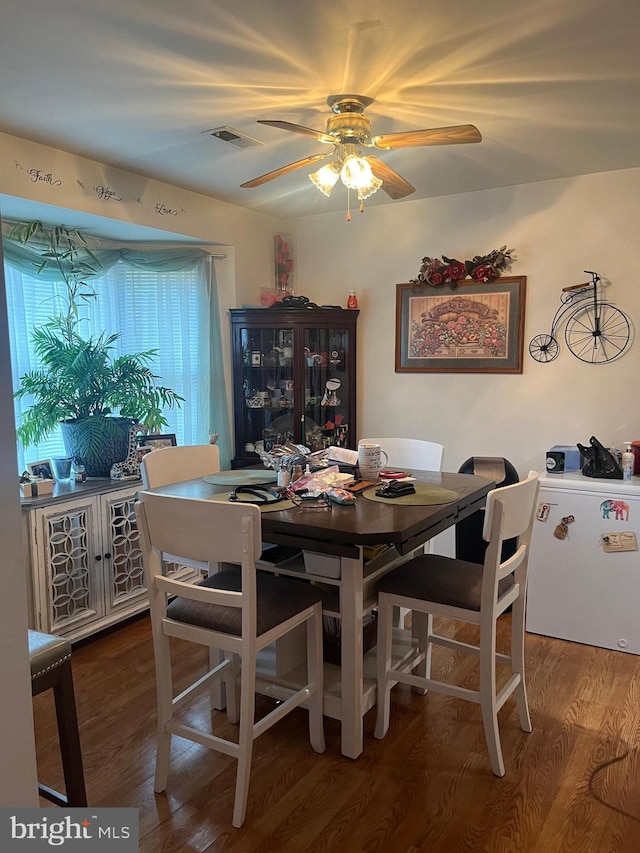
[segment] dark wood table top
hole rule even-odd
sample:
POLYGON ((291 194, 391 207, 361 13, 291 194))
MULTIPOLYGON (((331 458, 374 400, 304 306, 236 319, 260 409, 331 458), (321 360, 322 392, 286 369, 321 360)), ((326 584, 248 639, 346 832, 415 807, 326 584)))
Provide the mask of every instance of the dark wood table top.
MULTIPOLYGON (((484 506, 486 495, 496 484, 481 476, 444 472, 424 472, 413 471, 412 475, 420 482, 436 485, 457 492, 458 499, 446 504, 424 506, 384 504, 358 496, 355 507, 332 504, 331 511, 305 510, 304 505, 262 513, 262 535, 265 542, 289 545, 330 554, 355 558, 360 555, 357 546, 383 544, 394 545, 401 554, 408 553, 431 538, 484 506)), ((214 485, 200 479, 168 485, 154 490, 161 493, 201 498, 206 498, 229 490, 229 486, 214 485)))

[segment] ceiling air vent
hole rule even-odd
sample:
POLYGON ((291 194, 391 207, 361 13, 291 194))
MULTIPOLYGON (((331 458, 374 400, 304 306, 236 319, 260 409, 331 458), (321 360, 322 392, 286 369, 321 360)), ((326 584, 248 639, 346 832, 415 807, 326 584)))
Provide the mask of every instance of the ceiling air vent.
POLYGON ((221 141, 239 148, 247 148, 260 145, 264 145, 264 143, 245 134, 233 128, 226 126, 219 127, 202 132, 221 141))

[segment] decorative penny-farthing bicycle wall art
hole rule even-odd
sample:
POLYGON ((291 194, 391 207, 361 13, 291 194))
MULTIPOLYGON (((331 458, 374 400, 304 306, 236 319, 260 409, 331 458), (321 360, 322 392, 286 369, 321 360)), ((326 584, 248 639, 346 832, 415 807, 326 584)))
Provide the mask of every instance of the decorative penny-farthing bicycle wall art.
POLYGON ((534 360, 543 363, 553 361, 559 353, 558 331, 564 325, 565 342, 570 352, 581 361, 594 364, 610 362, 620 357, 627 349, 631 341, 631 323, 623 311, 602 298, 602 280, 596 272, 585 270, 592 281, 563 288, 560 299, 561 304, 554 316, 549 334, 537 334, 529 343, 529 353, 534 360))

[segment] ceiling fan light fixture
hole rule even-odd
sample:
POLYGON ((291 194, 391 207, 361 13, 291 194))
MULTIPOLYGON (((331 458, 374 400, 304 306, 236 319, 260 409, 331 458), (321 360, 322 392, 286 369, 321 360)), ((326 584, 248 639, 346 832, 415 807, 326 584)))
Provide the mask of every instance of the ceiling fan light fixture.
POLYGON ((341 179, 345 186, 356 191, 360 200, 367 198, 377 191, 382 185, 382 181, 374 175, 367 160, 355 154, 350 154, 345 159, 340 174, 341 179))
MULTIPOLYGON (((327 102, 333 114, 327 119, 325 132, 283 120, 259 120, 259 123, 313 138, 318 142, 335 146, 333 161, 309 176, 312 182, 328 198, 340 177, 347 190, 348 204, 351 190, 355 191, 363 209, 363 201, 380 189, 393 200, 405 198, 415 192, 415 188, 383 160, 370 153, 364 157, 362 149, 390 149, 481 142, 482 136, 477 128, 471 124, 371 135, 371 120, 364 110, 375 102, 373 98, 356 94, 337 94, 329 96, 327 102)), ((315 154, 269 172, 239 185, 244 188, 258 187, 274 179, 327 158, 326 154, 315 154)), ((364 21, 365 28, 380 23, 364 21)), ((228 128, 216 129, 234 131, 228 128)))
POLYGON ((316 172, 309 175, 309 178, 312 182, 325 196, 329 197, 340 176, 340 171, 336 164, 330 163, 322 167, 316 172))

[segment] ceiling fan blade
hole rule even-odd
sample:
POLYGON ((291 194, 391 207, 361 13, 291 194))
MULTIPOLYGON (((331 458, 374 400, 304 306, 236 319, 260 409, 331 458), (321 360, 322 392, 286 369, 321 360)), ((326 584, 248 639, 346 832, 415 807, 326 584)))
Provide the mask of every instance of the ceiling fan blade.
POLYGON ((286 121, 274 120, 258 120, 258 123, 274 127, 314 138, 319 142, 335 144, 337 140, 323 132, 319 131, 286 121))
POLYGON ((383 181, 382 188, 392 199, 398 199, 406 197, 415 191, 415 188, 383 161, 368 154, 365 158, 369 163, 374 174, 378 178, 383 181))
POLYGON ((330 154, 316 154, 295 162, 291 163, 273 171, 246 182, 240 185, 241 188, 251 188, 259 186, 269 181, 287 174, 297 169, 302 168, 330 156, 330 154))
POLYGON ((371 142, 377 149, 391 149, 416 146, 474 143, 482 141, 482 135, 474 125, 463 125, 395 133, 385 134, 372 137, 371 142))

